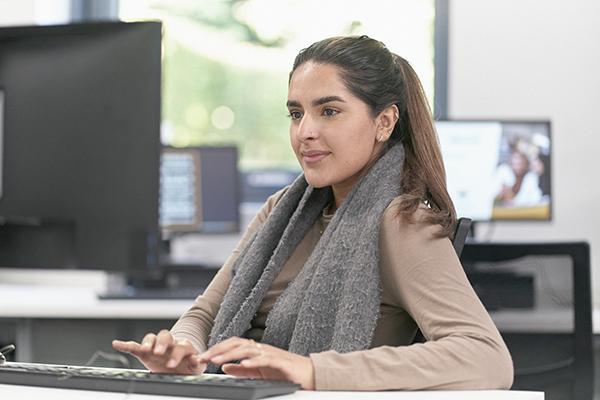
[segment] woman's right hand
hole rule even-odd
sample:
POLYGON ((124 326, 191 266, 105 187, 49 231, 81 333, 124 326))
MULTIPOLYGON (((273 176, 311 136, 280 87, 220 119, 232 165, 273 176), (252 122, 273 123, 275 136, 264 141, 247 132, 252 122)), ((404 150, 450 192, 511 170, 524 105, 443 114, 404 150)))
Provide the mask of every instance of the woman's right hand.
POLYGON ((115 350, 131 354, 138 358, 142 364, 152 372, 160 373, 181 374, 201 374, 205 369, 207 364, 199 362, 197 357, 198 352, 190 342, 186 340, 178 340, 174 338, 168 330, 162 330, 157 335, 150 333, 145 336, 141 344, 134 341, 129 341, 113 340, 112 345, 115 350))

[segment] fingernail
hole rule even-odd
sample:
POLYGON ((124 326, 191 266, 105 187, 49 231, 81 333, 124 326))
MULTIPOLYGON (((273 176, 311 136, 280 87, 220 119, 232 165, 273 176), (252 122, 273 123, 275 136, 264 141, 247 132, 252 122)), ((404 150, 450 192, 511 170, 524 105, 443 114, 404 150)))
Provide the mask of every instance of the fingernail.
POLYGON ((150 347, 150 343, 146 342, 147 343, 143 343, 142 345, 144 348, 148 348, 150 347))
POLYGON ((155 347, 155 351, 153 351, 157 354, 159 354, 163 352, 165 348, 163 347, 165 346, 159 345, 155 347))
POLYGON ((224 358, 221 356, 216 356, 214 357, 210 360, 218 362, 222 360, 224 358))
POLYGON ((177 363, 176 364, 176 360, 172 359, 168 361, 167 366, 168 368, 172 368, 176 367, 177 363))
POLYGON ((251 365, 252 361, 251 363, 251 360, 247 359, 243 360, 241 362, 242 365, 251 365))

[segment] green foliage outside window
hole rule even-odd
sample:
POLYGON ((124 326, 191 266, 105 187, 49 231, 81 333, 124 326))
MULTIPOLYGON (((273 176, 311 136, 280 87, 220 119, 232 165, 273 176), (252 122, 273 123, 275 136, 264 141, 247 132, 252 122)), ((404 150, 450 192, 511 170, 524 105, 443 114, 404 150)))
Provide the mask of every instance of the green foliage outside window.
POLYGON ((123 20, 158 19, 164 22, 163 69, 163 143, 176 146, 235 144, 240 148, 242 169, 274 167, 299 169, 289 143, 289 121, 286 108, 288 73, 296 53, 316 40, 330 36, 348 34, 367 34, 385 42, 391 50, 402 55, 412 63, 420 76, 431 101, 433 88, 433 0, 372 0, 368 2, 354 2, 346 0, 306 0, 300 1, 279 0, 120 0, 120 15, 123 20))

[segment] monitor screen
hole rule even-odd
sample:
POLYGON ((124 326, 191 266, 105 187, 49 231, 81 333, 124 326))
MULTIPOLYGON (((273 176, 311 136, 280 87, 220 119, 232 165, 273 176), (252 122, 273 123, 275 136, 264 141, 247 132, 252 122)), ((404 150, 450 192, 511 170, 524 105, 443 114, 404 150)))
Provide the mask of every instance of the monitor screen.
POLYGON ((285 187, 293 183, 296 178, 303 172, 299 170, 287 169, 256 169, 242 172, 242 198, 244 203, 255 203, 261 205, 267 201, 268 197, 285 187))
POLYGON ((79 268, 115 270, 144 267, 148 259, 148 237, 158 231, 158 205, 160 142, 161 66, 161 24, 157 22, 131 23, 116 22, 55 26, 11 27, 0 28, 0 88, 4 94, 2 172, 2 196, 0 200, 0 267, 79 268))
POLYGON ((190 232, 209 233, 233 233, 239 231, 240 221, 239 209, 240 195, 237 163, 238 159, 238 149, 233 146, 214 147, 208 146, 180 148, 167 147, 162 150, 160 174, 160 225, 166 234, 190 232))
POLYGON ((435 121, 446 171, 448 190, 456 208, 458 217, 467 217, 477 221, 508 220, 551 220, 551 136, 549 121, 452 120, 450 121, 435 121))

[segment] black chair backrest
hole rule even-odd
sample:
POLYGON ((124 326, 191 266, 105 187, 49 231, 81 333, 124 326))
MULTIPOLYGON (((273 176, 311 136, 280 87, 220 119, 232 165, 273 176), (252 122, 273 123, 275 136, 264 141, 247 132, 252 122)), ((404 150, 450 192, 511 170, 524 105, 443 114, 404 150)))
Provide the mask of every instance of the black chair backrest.
POLYGON ((472 220, 468 218, 463 217, 458 219, 452 241, 453 246, 458 257, 460 258, 464 245, 472 224, 472 220))

